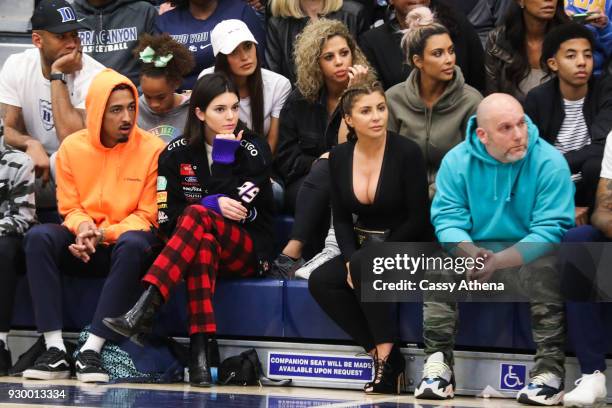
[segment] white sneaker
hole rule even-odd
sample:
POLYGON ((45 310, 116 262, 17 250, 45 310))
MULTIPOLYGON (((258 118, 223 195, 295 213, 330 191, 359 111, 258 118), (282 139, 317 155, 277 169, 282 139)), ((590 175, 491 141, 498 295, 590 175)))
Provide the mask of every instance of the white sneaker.
POLYGON ((330 260, 340 255, 341 253, 335 237, 335 232, 333 226, 329 229, 325 242, 325 245, 322 251, 316 255, 302 266, 294 272, 296 278, 308 280, 311 273, 316 269, 330 260))
POLYGON ((591 374, 583 374, 582 377, 575 382, 576 388, 575 388, 564 396, 563 401, 564 406, 569 407, 593 407, 605 404, 607 395, 606 380, 605 375, 599 371, 596 371, 591 374))
POLYGON ((415 389, 414 398, 429 399, 449 399, 454 398, 455 381, 453 372, 449 366, 444 361, 444 356, 442 352, 437 352, 429 356, 425 363, 422 379, 415 389))
POLYGON ((519 391, 516 398, 518 402, 530 405, 544 405, 548 406, 553 405, 558 405, 561 403, 564 392, 563 380, 558 376, 550 372, 546 372, 537 375, 530 379, 528 384, 519 391))

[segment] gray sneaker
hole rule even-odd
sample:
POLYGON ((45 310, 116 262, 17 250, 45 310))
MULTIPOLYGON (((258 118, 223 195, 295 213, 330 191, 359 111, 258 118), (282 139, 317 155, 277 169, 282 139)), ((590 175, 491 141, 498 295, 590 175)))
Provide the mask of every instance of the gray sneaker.
POLYGON ((326 247, 319 253, 307 262, 300 268, 295 271, 295 277, 299 279, 303 279, 308 280, 312 272, 319 267, 334 258, 340 255, 340 252, 338 248, 328 248, 326 247))
POLYGON ((273 278, 289 280, 294 279, 295 275, 295 271, 299 268, 304 264, 304 260, 302 258, 295 260, 290 257, 286 255, 281 253, 273 262, 268 276, 273 278))

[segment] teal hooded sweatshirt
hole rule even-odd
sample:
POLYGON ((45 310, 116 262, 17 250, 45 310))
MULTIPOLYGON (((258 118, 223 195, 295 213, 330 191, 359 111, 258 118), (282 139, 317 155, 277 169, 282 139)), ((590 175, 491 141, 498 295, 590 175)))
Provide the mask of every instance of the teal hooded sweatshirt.
MULTIPOLYGON (((436 178, 437 190, 432 203, 431 218, 438 240, 443 243, 475 242, 558 243, 568 229, 574 226, 574 187, 566 160, 555 148, 539 137, 538 129, 527 116, 528 136, 528 148, 524 158, 513 163, 502 163, 491 156, 476 135, 476 117, 472 116, 468 122, 465 141, 450 150, 444 158, 436 178)), ((546 246, 532 245, 520 245, 516 248, 522 253, 524 263, 531 262, 546 251, 546 246)))

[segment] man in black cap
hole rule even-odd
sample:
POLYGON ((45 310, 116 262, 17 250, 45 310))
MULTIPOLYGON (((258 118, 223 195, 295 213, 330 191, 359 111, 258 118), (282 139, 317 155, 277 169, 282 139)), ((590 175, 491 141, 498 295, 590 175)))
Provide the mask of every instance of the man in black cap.
POLYGON ((34 162, 37 179, 36 191, 37 207, 56 207, 53 182, 49 183, 53 159, 49 159, 57 150, 62 140, 67 136, 85 127, 84 101, 91 79, 105 67, 93 59, 82 54, 81 45, 77 31, 81 26, 71 5, 64 0, 43 0, 36 7, 31 19, 32 29, 32 42, 35 48, 9 56, 0 72, 0 104, 2 104, 6 143, 27 153, 34 162))

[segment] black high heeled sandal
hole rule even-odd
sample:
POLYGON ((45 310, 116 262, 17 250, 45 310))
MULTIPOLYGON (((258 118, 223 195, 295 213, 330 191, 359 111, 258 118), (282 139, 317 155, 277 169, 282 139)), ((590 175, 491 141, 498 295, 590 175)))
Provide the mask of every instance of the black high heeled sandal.
POLYGON ((405 360, 398 348, 395 344, 386 359, 380 359, 376 355, 374 365, 375 373, 374 380, 364 386, 364 392, 368 394, 401 394, 405 389, 405 360))

